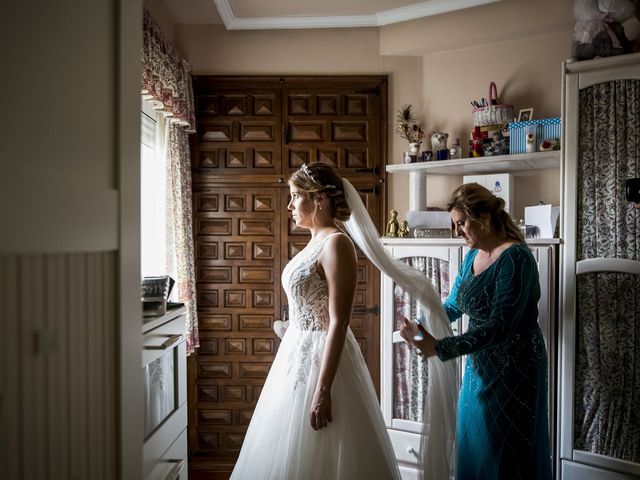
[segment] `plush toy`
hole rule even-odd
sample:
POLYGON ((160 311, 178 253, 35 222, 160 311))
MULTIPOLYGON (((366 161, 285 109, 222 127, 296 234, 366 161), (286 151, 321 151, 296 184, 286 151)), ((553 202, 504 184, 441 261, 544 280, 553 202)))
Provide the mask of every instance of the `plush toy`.
POLYGON ((633 48, 632 42, 626 37, 622 23, 633 16, 636 8, 636 0, 574 0, 574 13, 576 20, 573 37, 572 56, 577 60, 585 60, 597 57, 604 57, 618 55, 632 52, 633 48))
POLYGON ((433 131, 431 137, 431 141, 434 158, 436 158, 438 150, 447 150, 447 144, 449 133, 444 133, 433 131))
MULTIPOLYGON (((638 33, 633 43, 633 51, 636 52, 640 52, 640 33, 638 33)), ((635 15, 638 23, 640 23, 640 1, 637 1, 636 6, 635 15)))

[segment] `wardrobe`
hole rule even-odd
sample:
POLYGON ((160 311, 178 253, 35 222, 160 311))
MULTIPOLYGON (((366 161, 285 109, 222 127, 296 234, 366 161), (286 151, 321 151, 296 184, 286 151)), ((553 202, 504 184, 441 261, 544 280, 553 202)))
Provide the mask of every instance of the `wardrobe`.
POLYGON ((560 258, 560 296, 558 436, 557 472, 560 479, 626 480, 640 478, 640 210, 625 200, 625 183, 628 178, 640 177, 640 53, 622 56, 563 64, 563 105, 562 120, 564 131, 561 172, 563 201, 560 258))

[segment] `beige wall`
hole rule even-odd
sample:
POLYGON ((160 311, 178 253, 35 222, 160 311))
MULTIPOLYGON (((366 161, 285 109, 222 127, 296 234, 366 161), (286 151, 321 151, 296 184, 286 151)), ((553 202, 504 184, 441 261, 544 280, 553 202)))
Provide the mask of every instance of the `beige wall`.
MULTIPOLYGON (((459 136, 465 153, 470 131, 473 127, 470 101, 488 96, 489 82, 496 82, 500 101, 514 105, 516 111, 521 108, 534 107, 534 118, 556 117, 561 115, 561 62, 570 56, 571 36, 573 25, 572 2, 568 0, 504 0, 497 3, 480 7, 388 26, 381 29, 381 53, 386 54, 413 54, 421 56, 423 64, 422 103, 416 106, 422 112, 427 133, 436 130, 449 133, 450 142, 459 136)), ((522 218, 525 205, 537 204, 541 200, 558 206, 560 197, 559 170, 549 170, 515 177, 515 218, 522 218)), ((427 206, 443 207, 451 191, 462 182, 462 176, 438 176, 427 178, 427 206)), ((404 187, 407 177, 403 176, 400 180, 391 182, 389 204, 402 212, 409 209, 404 187)), ((392 163, 400 163, 403 144, 401 148, 392 152, 392 163)), ((392 98, 392 106, 401 103, 392 98)))
POLYGON ((0 479, 28 478, 141 479, 144 429, 143 386, 140 372, 142 353, 139 252, 139 205, 141 0, 98 0, 87 2, 65 0, 58 2, 13 2, 3 5, 2 41, 7 65, 0 80, 4 106, 10 114, 2 125, 0 167, 0 200, 4 235, 0 235, 0 303, 3 307, 2 334, 0 346, 0 479))
MULTIPOLYGON (((424 77, 423 96, 423 108, 427 130, 447 131, 451 139, 460 137, 464 153, 473 125, 470 101, 483 97, 488 98, 490 81, 496 82, 500 101, 514 105, 515 112, 523 108, 534 107, 534 118, 560 117, 561 111, 561 62, 570 56, 570 32, 558 32, 535 38, 514 39, 507 42, 447 52, 426 54, 423 58, 424 77)), ((541 200, 558 206, 560 195, 559 171, 535 172, 525 177, 517 176, 514 217, 522 218, 525 205, 537 204, 541 200)), ((438 179, 430 179, 427 191, 427 205, 442 206, 450 192, 451 185, 438 179)))
MULTIPOLYGON (((401 104, 412 103, 424 116, 427 130, 439 129, 448 132, 451 138, 460 137, 464 143, 472 126, 470 101, 487 95, 490 80, 496 81, 500 100, 514 104, 515 108, 534 107, 534 118, 560 116, 560 82, 561 62, 569 56, 573 21, 571 0, 503 0, 498 3, 378 28, 262 31, 226 31, 223 26, 178 25, 174 28, 176 45, 185 55, 197 74, 389 74, 389 163, 399 163, 407 143, 392 132, 395 115, 401 104)), ((524 205, 543 201, 559 204, 559 171, 547 171, 516 179, 516 216, 521 216, 524 205)), ((435 176, 428 179, 427 204, 441 207, 447 196, 462 180, 459 176, 435 176)), ((408 175, 389 175, 389 206, 405 213, 408 207, 408 175)))
POLYGON ((160 0, 143 0, 144 9, 145 7, 159 26, 161 30, 168 40, 175 43, 175 26, 172 20, 171 13, 167 10, 165 5, 160 0))

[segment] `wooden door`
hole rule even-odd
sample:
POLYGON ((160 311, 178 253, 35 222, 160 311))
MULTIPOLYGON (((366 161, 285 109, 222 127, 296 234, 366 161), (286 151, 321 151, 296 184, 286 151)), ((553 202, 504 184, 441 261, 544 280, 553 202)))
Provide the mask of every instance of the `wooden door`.
MULTIPOLYGON (((279 342, 272 329, 273 322, 282 317, 287 301, 280 284, 281 271, 289 260, 308 242, 309 234, 291 222, 287 212, 289 174, 304 163, 320 160, 332 164, 358 188, 377 226, 381 227, 384 205, 384 192, 380 174, 384 168, 382 160, 386 147, 386 77, 210 77, 194 78, 198 131, 192 143, 194 235, 201 348, 189 360, 189 444, 191 469, 221 472, 220 479, 233 468, 255 405, 275 354, 279 342)), ((379 384, 379 272, 360 254, 355 309, 351 324, 377 388, 379 384)))

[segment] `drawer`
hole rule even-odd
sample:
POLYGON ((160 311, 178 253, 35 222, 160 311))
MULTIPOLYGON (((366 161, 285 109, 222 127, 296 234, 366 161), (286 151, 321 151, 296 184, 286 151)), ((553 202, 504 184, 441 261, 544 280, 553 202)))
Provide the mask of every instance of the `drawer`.
POLYGON ((184 315, 180 315, 172 319, 151 329, 144 332, 144 336, 151 335, 169 335, 184 334, 186 327, 186 319, 184 315))
POLYGON ((185 335, 186 327, 184 315, 179 317, 144 334, 143 337, 143 344, 142 367, 154 361, 168 351, 186 340, 185 335))
POLYGON ((165 453, 155 464, 144 478, 144 480, 186 480, 188 475, 187 462, 187 430, 185 428, 180 435, 169 448, 165 453))
POLYGON ((420 478, 417 468, 414 468, 400 465, 399 468, 402 480, 419 480, 420 478))
POLYGON ((419 457, 421 434, 414 433, 390 429, 388 430, 397 460, 403 462, 414 465, 416 465, 419 457))
POLYGON ((165 457, 167 452, 181 435, 186 432, 187 422, 187 402, 184 402, 179 409, 172 413, 158 429, 145 441, 143 451, 143 471, 146 478, 157 465, 165 457))
POLYGON ((632 474, 624 474, 592 466, 582 464, 565 460, 562 460, 562 480, 638 480, 640 476, 632 474))

